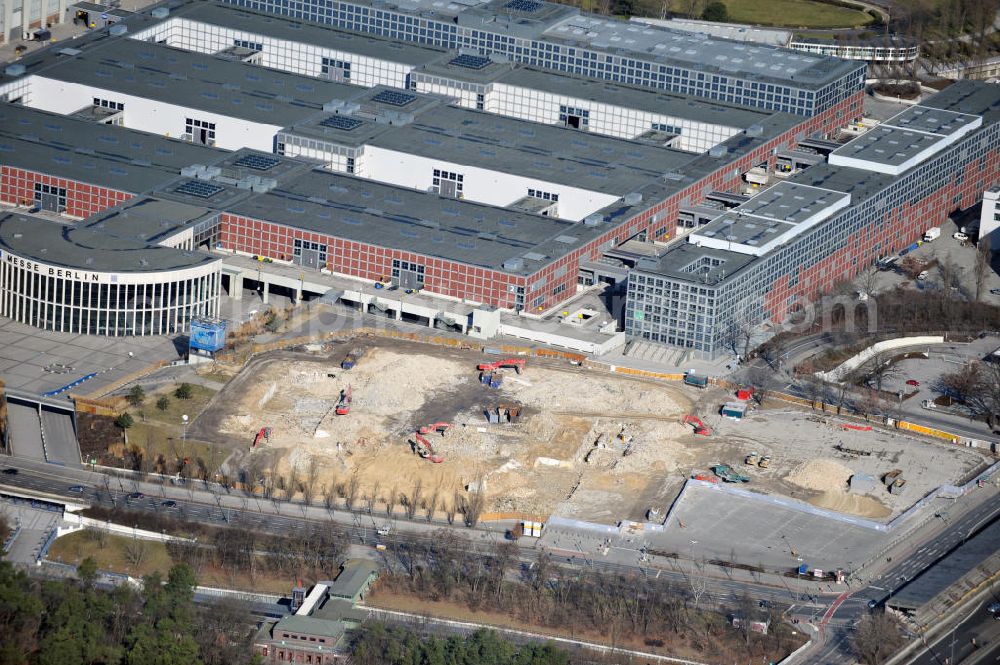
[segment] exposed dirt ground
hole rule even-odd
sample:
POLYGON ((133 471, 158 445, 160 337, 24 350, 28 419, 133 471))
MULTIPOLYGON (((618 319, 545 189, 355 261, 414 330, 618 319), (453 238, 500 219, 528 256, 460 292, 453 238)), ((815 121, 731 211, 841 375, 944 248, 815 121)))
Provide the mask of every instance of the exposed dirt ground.
POLYGON ((279 352, 258 358, 231 381, 193 425, 191 433, 210 440, 228 439, 238 449, 230 465, 252 470, 256 477, 315 478, 313 493, 358 480, 357 498, 397 504, 419 484, 422 501, 444 511, 473 485, 483 482, 487 499, 485 511, 562 516, 613 523, 625 518, 641 520, 650 506, 666 510, 686 477, 726 462, 752 478, 747 488, 794 497, 836 510, 880 519, 897 513, 935 487, 958 479, 982 461, 978 454, 878 432, 849 432, 802 411, 756 410, 740 423, 714 415, 722 402, 732 398, 713 388, 705 391, 588 371, 559 361, 529 358, 523 375, 508 369, 498 390, 480 384, 476 364, 493 358, 475 352, 387 340, 317 346, 314 353, 279 352), (850 494, 847 484, 854 472, 881 475, 898 466, 909 481, 903 494, 890 496, 880 484, 871 495, 850 494), (434 464, 413 453, 412 436, 417 427, 436 422, 453 423, 448 433, 427 435, 442 463, 434 464), (520 405, 524 411, 519 423, 490 424, 485 411, 500 405, 520 405), (680 419, 686 413, 696 413, 715 430, 711 437, 697 436, 680 419), (336 416, 333 411, 341 391, 351 387, 354 402, 349 416, 336 416), (340 370, 340 359, 353 347, 365 350, 361 361, 350 371, 340 370), (744 456, 751 451, 772 457, 769 470, 743 465, 744 456), (270 427, 273 433, 263 450, 249 450, 259 428, 270 427))

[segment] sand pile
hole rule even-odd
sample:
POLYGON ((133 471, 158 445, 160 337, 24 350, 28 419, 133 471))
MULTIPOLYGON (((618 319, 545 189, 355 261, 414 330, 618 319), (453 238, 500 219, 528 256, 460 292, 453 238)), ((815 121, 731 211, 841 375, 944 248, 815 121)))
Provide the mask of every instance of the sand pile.
POLYGON ((837 491, 827 491, 809 499, 809 503, 819 507, 875 519, 887 518, 892 512, 890 508, 872 497, 855 495, 837 491))
POLYGON ((829 459, 819 458, 801 464, 794 468, 786 478, 790 482, 805 488, 823 492, 832 491, 846 491, 848 486, 848 480, 854 474, 853 470, 837 461, 829 459))

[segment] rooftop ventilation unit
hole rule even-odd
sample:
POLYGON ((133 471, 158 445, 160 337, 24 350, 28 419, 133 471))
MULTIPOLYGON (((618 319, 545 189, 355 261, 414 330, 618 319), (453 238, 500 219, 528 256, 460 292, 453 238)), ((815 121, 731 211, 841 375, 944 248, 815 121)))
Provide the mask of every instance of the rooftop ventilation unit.
POLYGON ((752 137, 759 137, 763 135, 763 127, 759 124, 753 124, 746 129, 746 135, 752 137))
POLYGON ((156 19, 165 19, 169 14, 170 10, 166 7, 157 7, 151 11, 151 16, 156 19))
POLYGON ((22 64, 11 64, 5 68, 5 74, 12 77, 21 76, 25 74, 26 70, 25 66, 22 64))
POLYGON ((335 99, 328 102, 324 103, 323 107, 323 111, 332 113, 335 112, 342 112, 342 110, 345 105, 345 100, 335 99))
POLYGON ((129 31, 126 25, 122 23, 114 23, 110 28, 108 33, 112 36, 120 36, 124 35, 129 31))
POLYGON ((584 218, 584 225, 588 227, 595 227, 599 225, 603 222, 603 216, 599 214, 593 214, 584 218))
POLYGON ((502 268, 507 271, 515 272, 522 271, 524 267, 524 263, 523 259, 519 258, 514 258, 506 260, 502 264, 502 268))
POLYGON ((642 202, 643 198, 643 194, 636 192, 632 192, 624 195, 624 204, 631 206, 637 205, 642 202))
POLYGON ((717 145, 712 147, 709 151, 709 156, 715 158, 720 158, 726 156, 728 152, 728 148, 722 145, 717 145))

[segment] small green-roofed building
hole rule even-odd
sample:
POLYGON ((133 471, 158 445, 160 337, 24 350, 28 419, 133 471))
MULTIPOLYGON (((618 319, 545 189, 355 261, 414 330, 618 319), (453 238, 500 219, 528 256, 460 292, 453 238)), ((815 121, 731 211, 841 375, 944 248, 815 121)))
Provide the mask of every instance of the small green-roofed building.
POLYGON ((359 605, 378 576, 378 567, 373 561, 352 559, 344 563, 335 581, 318 581, 294 615, 286 616, 276 621, 265 621, 258 632, 254 644, 254 652, 266 663, 296 662, 312 665, 326 665, 345 661, 348 657, 347 631, 358 627, 369 617, 369 610, 359 605))
POLYGON ((340 598, 349 600, 355 603, 363 601, 371 586, 378 579, 378 568, 374 561, 360 559, 350 559, 345 562, 340 573, 329 587, 329 594, 331 598, 340 598))

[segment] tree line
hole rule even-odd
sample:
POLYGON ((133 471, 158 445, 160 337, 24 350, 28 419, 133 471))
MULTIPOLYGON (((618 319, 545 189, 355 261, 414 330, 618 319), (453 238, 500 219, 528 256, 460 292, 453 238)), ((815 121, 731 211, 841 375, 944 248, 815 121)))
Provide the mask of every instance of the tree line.
POLYGON ((351 643, 352 660, 355 665, 570 665, 568 654, 549 644, 532 644, 516 645, 499 637, 495 632, 483 629, 476 631, 468 636, 452 636, 441 638, 430 635, 421 635, 410 629, 401 627, 389 627, 375 622, 364 625, 354 633, 351 643))
POLYGON ((528 626, 571 631, 575 636, 601 641, 616 647, 626 644, 669 649, 685 648, 699 653, 728 654, 735 657, 775 659, 785 654, 791 645, 791 629, 775 618, 767 637, 750 631, 748 621, 741 630, 732 628, 727 618, 734 615, 768 619, 775 608, 763 609, 747 597, 734 598, 722 607, 706 602, 707 581, 702 566, 693 566, 684 585, 633 575, 608 574, 588 567, 570 570, 554 564, 547 553, 542 553, 529 565, 522 562, 516 542, 497 541, 487 546, 472 547, 447 530, 442 530, 426 541, 401 541, 390 545, 391 571, 380 582, 380 589, 440 601, 460 602, 470 609, 505 614, 528 626))
POLYGON ((8 561, 0 562, 0 665, 242 665, 255 662, 251 651, 254 624, 244 606, 230 602, 207 605, 194 605, 193 594, 196 581, 192 570, 182 563, 172 567, 164 580, 158 573, 145 577, 140 591, 124 585, 109 591, 96 587, 97 569, 93 559, 86 559, 79 565, 77 581, 39 581, 14 568, 8 561))

